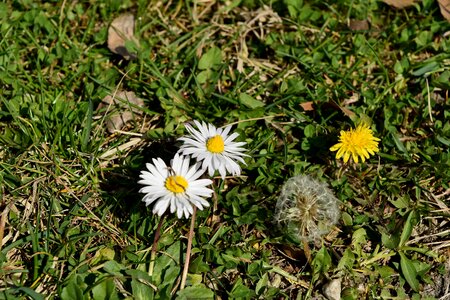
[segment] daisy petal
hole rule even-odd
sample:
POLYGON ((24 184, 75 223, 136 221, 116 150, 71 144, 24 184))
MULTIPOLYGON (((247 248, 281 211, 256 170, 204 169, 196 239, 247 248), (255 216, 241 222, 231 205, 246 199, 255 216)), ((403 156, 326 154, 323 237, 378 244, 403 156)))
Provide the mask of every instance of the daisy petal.
POLYGON ((139 183, 145 185, 138 191, 145 194, 142 200, 148 205, 153 204, 153 213, 157 215, 162 216, 167 210, 171 213, 176 213, 178 218, 186 217, 187 219, 193 212, 193 204, 200 209, 209 205, 205 198, 211 197, 214 191, 208 188, 212 181, 208 179, 198 179, 204 172, 199 163, 190 167, 190 159, 177 153, 172 160, 169 169, 161 158, 153 159, 151 163, 146 164, 147 171, 141 171, 139 183))

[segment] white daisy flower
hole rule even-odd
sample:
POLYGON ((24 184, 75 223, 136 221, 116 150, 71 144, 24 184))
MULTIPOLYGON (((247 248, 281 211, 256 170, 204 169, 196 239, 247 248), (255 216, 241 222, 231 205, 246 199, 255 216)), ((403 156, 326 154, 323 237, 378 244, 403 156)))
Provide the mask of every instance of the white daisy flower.
POLYGON ((152 213, 162 216, 170 205, 170 213, 176 212, 179 219, 184 215, 187 219, 193 212, 193 204, 200 210, 210 205, 204 198, 212 195, 213 191, 205 186, 212 185, 212 180, 208 179, 198 179, 204 172, 195 165, 190 167, 190 161, 189 157, 184 157, 178 154, 176 154, 171 162, 171 166, 169 168, 161 158, 153 159, 153 164, 149 163, 146 164, 148 171, 141 171, 140 176, 141 180, 137 182, 146 186, 141 188, 139 192, 147 194, 142 198, 144 202, 149 205, 156 201, 152 213))
POLYGON ((190 124, 184 125, 191 135, 178 138, 184 142, 179 151, 184 155, 191 155, 200 162, 202 161, 202 169, 208 169, 209 176, 213 176, 215 171, 218 170, 223 180, 227 172, 233 175, 240 175, 241 169, 237 161, 245 164, 243 157, 249 155, 242 153, 247 149, 240 147, 246 144, 245 142, 232 142, 238 137, 238 133, 229 134, 231 126, 223 128, 217 128, 210 124, 203 123, 193 120, 198 130, 193 128, 190 124))

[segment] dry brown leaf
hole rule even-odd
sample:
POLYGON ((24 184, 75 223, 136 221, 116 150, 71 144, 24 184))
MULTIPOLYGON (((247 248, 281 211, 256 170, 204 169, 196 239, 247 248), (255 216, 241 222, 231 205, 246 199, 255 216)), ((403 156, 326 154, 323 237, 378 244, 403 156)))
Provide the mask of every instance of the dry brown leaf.
POLYGON ((383 0, 383 2, 385 2, 387 4, 400 9, 400 8, 404 8, 410 6, 414 4, 415 0, 383 0))
POLYGON ((280 245, 279 250, 282 255, 285 256, 294 261, 304 261, 305 259, 305 251, 302 249, 294 247, 292 247, 288 245, 280 245))
POLYGON ((342 105, 343 106, 347 106, 351 104, 355 103, 359 101, 360 95, 357 93, 353 93, 351 97, 343 100, 342 105))
POLYGON ((335 101, 332 101, 328 102, 328 104, 335 109, 336 109, 340 110, 343 114, 350 118, 354 117, 355 115, 355 113, 349 109, 334 102, 335 101))
POLYGON ((450 22, 450 0, 438 0, 439 5, 442 16, 450 22))
POLYGON ((349 22, 349 29, 353 31, 368 30, 369 30, 369 24, 368 20, 359 20, 351 19, 349 22))
POLYGON ((314 103, 311 101, 308 102, 300 103, 300 105, 304 111, 313 111, 314 109, 314 103))
POLYGON ((138 45, 137 39, 134 36, 135 19, 133 15, 129 14, 124 14, 114 19, 108 29, 108 47, 112 52, 120 55, 128 60, 136 58, 135 54, 129 52, 125 46, 125 41, 133 41, 138 45))
POLYGON ((344 107, 339 107, 342 112, 347 116, 351 118, 352 117, 356 114, 355 113, 349 109, 348 109, 344 107))
POLYGON ((131 120, 137 115, 141 114, 141 112, 137 107, 144 107, 144 101, 136 96, 134 92, 120 91, 116 93, 114 99, 112 95, 108 95, 103 99, 101 104, 98 106, 98 110, 105 108, 108 115, 106 118, 106 123, 107 129, 111 134, 116 130, 120 130, 124 125, 126 123, 131 120))

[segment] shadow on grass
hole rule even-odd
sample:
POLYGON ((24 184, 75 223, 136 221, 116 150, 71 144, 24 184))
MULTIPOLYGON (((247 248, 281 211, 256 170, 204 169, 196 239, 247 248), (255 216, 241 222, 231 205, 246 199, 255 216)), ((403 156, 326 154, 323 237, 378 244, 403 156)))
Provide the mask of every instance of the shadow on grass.
POLYGON ((142 200, 143 195, 139 191, 142 185, 138 184, 140 172, 146 169, 145 165, 152 162, 152 159, 161 158, 168 164, 178 149, 175 145, 175 141, 160 141, 154 142, 147 146, 129 154, 119 166, 103 171, 104 179, 100 184, 101 188, 104 192, 103 198, 106 204, 117 219, 122 220, 121 225, 124 232, 135 235, 140 239, 145 240, 150 246, 153 239, 152 234, 156 221, 151 212, 151 208, 147 208, 145 204, 142 200))

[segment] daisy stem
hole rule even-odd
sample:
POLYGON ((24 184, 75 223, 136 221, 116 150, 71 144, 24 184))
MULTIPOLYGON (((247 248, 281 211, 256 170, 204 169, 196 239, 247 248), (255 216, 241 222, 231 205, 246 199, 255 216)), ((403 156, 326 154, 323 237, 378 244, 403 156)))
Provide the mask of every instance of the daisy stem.
POLYGON ((161 217, 158 226, 156 230, 152 247, 150 261, 149 270, 148 272, 149 276, 152 276, 154 268, 155 258, 156 257, 157 245, 160 237, 161 229, 165 215, 164 215, 162 216, 161 217))
POLYGON ((180 290, 184 289, 186 282, 191 253, 192 243, 193 238, 194 234, 194 228, 195 224, 196 212, 197 209, 194 205, 192 216, 190 228, 188 239, 188 243, 187 245, 185 261, 182 276, 180 288, 180 290))
POLYGON ((217 212, 218 206, 218 199, 217 195, 220 185, 216 186, 215 182, 213 179, 212 185, 214 193, 213 194, 213 215, 217 212))

